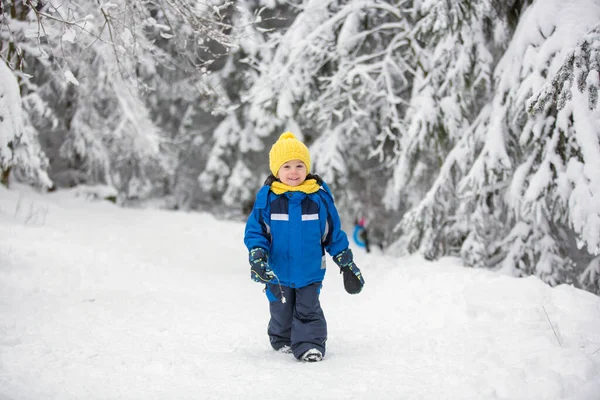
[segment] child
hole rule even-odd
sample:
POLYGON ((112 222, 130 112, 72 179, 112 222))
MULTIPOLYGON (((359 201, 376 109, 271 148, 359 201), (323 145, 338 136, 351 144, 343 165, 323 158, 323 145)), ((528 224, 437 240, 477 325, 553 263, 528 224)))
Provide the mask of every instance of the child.
POLYGON ((272 173, 257 194, 255 203, 246 225, 244 242, 249 251, 251 278, 257 282, 266 284, 265 291, 270 304, 270 318, 268 330, 271 345, 275 350, 293 354, 299 360, 312 362, 321 361, 325 353, 325 344, 327 337, 327 325, 319 300, 320 291, 325 273, 325 249, 344 273, 344 284, 348 293, 359 293, 365 283, 360 271, 354 262, 346 234, 342 231, 339 217, 329 188, 317 175, 309 175, 311 165, 309 149, 291 133, 287 132, 282 134, 269 152, 269 165, 272 173))

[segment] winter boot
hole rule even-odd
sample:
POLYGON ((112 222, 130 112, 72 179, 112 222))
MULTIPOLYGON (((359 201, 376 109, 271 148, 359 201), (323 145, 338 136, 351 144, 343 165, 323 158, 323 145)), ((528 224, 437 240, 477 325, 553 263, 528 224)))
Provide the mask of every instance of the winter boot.
POLYGON ((302 355, 300 359, 301 361, 310 362, 315 362, 322 361, 323 357, 322 353, 318 349, 314 348, 307 351, 302 355))

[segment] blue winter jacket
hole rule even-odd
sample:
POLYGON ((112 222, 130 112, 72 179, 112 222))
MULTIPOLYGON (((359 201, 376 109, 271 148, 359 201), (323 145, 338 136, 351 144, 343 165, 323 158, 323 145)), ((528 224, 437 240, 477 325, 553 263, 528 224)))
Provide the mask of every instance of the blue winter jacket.
POLYGON ((322 183, 320 190, 311 194, 300 192, 287 192, 280 195, 273 193, 268 185, 263 186, 257 194, 255 203, 246 225, 244 242, 248 250, 258 247, 265 249, 269 253, 268 263, 284 286, 299 288, 324 279, 325 273, 325 250, 333 257, 349 247, 349 243, 346 234, 341 228, 341 222, 330 191, 326 184, 322 183))

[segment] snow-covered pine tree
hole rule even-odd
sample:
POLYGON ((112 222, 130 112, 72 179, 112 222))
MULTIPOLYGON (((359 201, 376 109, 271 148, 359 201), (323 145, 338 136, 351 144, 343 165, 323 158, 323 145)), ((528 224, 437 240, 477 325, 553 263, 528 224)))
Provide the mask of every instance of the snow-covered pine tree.
MULTIPOLYGON (((90 182, 103 182, 116 185, 125 197, 138 196, 151 189, 153 181, 163 185, 164 177, 173 174, 176 162, 165 158, 159 150, 161 132, 153 120, 161 110, 152 110, 146 93, 175 85, 157 85, 161 77, 170 78, 168 70, 184 70, 188 76, 199 76, 209 68, 215 57, 226 52, 234 32, 224 19, 232 4, 228 1, 213 2, 211 6, 191 1, 172 2, 160 0, 151 4, 140 0, 128 1, 118 0, 102 4, 98 3, 9 2, 12 11, 3 13, 0 36, 5 45, 3 49, 12 48, 34 60, 23 64, 35 83, 29 86, 42 89, 38 99, 45 100, 44 88, 51 87, 52 106, 59 125, 43 129, 49 134, 55 165, 54 171, 70 169, 90 182), (19 13, 12 12, 17 6, 19 13)), ((198 80, 188 85, 199 90, 198 80)))
POLYGON ((37 133, 29 124, 23 123, 29 119, 27 113, 23 112, 19 85, 16 76, 4 61, 0 58, 0 183, 8 187, 11 170, 17 171, 23 181, 32 183, 41 187, 48 188, 52 186, 52 182, 49 178, 47 172, 48 160, 38 144, 37 133))
POLYGON ((21 100, 19 86, 15 76, 4 61, 0 60, 0 174, 0 183, 7 186, 10 172, 15 164, 14 149, 16 143, 23 134, 23 127, 21 111, 21 100))
MULTIPOLYGON (((397 209, 402 205, 410 208, 395 229, 397 239, 390 250, 394 253, 419 252, 433 258, 445 254, 457 254, 467 234, 490 235, 499 224, 492 219, 469 225, 465 219, 474 210, 462 206, 466 199, 459 197, 458 184, 470 167, 481 147, 476 138, 487 126, 490 111, 485 102, 491 98, 493 85, 492 72, 502 50, 503 43, 510 34, 507 19, 507 10, 493 7, 491 2, 423 2, 415 10, 415 39, 424 46, 416 55, 415 74, 409 106, 406 115, 407 128, 396 138, 398 151, 393 164, 393 179, 389 182, 384 200, 388 208, 397 209)), ((484 204, 489 200, 486 196, 475 196, 484 204)), ((487 252, 482 248, 472 250, 471 259, 475 252, 487 252)))
MULTIPOLYGON (((53 53, 61 53, 62 67, 65 78, 58 85, 59 93, 63 94, 64 104, 69 106, 64 110, 68 116, 65 126, 66 133, 60 147, 60 156, 68 162, 70 168, 86 173, 86 182, 93 184, 104 184, 115 187, 123 199, 144 197, 152 188, 149 171, 160 168, 159 143, 159 133, 140 94, 138 79, 148 64, 143 64, 149 45, 143 41, 142 26, 131 24, 127 27, 109 25, 108 30, 102 25, 89 23, 84 30, 72 26, 62 35, 62 43, 54 43, 53 53)), ((98 20, 110 19, 113 14, 119 15, 121 11, 110 7, 100 8, 92 3, 72 11, 72 16, 75 20, 92 15, 98 20)), ((59 31, 65 29, 61 21, 50 20, 45 22, 45 29, 59 31)))
MULTIPOLYGON (((345 192, 337 200, 343 208, 351 212, 366 208, 374 211, 379 206, 370 200, 382 198, 381 185, 370 184, 375 174, 380 182, 388 180, 381 162, 386 162, 393 150, 393 139, 402 125, 402 117, 409 92, 412 66, 404 57, 410 57, 411 42, 405 38, 409 31, 408 16, 401 2, 343 1, 311 1, 303 1, 298 7, 298 16, 284 33, 270 36, 266 46, 273 51, 273 56, 256 63, 259 75, 248 94, 252 100, 250 116, 256 121, 274 117, 284 125, 279 129, 292 130, 293 124, 298 124, 298 130, 304 134, 311 149, 314 171, 324 177, 336 192, 345 192)), ((270 140, 279 132, 270 131, 270 140)))
MULTIPOLYGON (((593 30, 582 43, 578 52, 573 53, 576 44, 598 21, 598 5, 590 1, 579 1, 568 6, 555 2, 535 2, 523 13, 506 52, 494 72, 492 96, 487 105, 473 102, 469 110, 479 110, 476 118, 462 134, 444 161, 440 172, 424 200, 404 217, 400 226, 403 234, 393 247, 398 251, 420 251, 432 256, 453 253, 448 247, 460 246, 460 254, 467 265, 492 267, 500 265, 507 272, 518 275, 534 274, 551 284, 562 282, 587 282, 597 276, 596 271, 587 271, 585 276, 579 275, 585 266, 592 269, 597 235, 581 236, 588 232, 597 232, 597 210, 582 205, 599 203, 590 197, 597 191, 594 180, 590 180, 583 172, 588 160, 598 160, 597 110, 589 110, 588 104, 594 104, 595 88, 593 30), (580 148, 589 143, 595 144, 584 161, 580 148), (577 241, 587 246, 589 253, 581 255, 577 241), (573 187, 578 186, 584 195, 571 197, 573 187), (575 94, 577 84, 587 95, 575 94), (537 93, 536 101, 528 104, 527 99, 537 93), (526 109, 538 111, 536 115, 528 115, 526 109), (549 100, 558 99, 560 109, 549 100), (579 61, 575 61, 574 54, 579 54, 579 61)), ((510 31, 497 27, 508 26, 513 13, 496 5, 492 9, 499 15, 491 19, 502 36, 510 37, 510 31)), ((498 49, 501 41, 487 43, 487 49, 498 49)), ((470 92, 459 85, 461 96, 470 92)), ((469 21, 469 28, 476 26, 476 21, 469 21)), ((442 68, 443 74, 448 74, 448 68, 442 68)), ((452 66, 462 65, 457 60, 452 66)), ((432 93, 441 93, 437 87, 432 93)))
POLYGON ((306 141, 313 152, 312 158, 313 163, 312 172, 318 172, 325 170, 316 165, 320 162, 312 145, 314 137, 318 136, 310 124, 305 124, 298 111, 304 102, 316 88, 315 83, 324 64, 328 61, 330 46, 334 38, 332 30, 334 26, 327 22, 331 14, 330 8, 335 7, 338 1, 307 1, 298 4, 297 15, 289 27, 266 35, 266 40, 261 53, 249 59, 257 72, 247 93, 248 105, 248 115, 255 132, 266 144, 261 150, 263 161, 268 153, 270 143, 274 142, 279 134, 285 131, 290 131, 306 141))
MULTIPOLYGON (((600 284, 598 262, 600 251, 600 180, 598 173, 600 169, 600 107, 598 103, 598 91, 600 87, 600 23, 596 25, 580 39, 577 47, 556 61, 552 60, 546 82, 529 101, 530 123, 525 130, 523 140, 537 147, 521 169, 534 171, 526 183, 528 187, 525 192, 526 206, 541 208, 543 213, 532 225, 539 228, 534 230, 533 238, 544 235, 537 245, 530 246, 538 252, 533 252, 534 272, 553 284, 577 280, 582 286, 600 294, 600 284)), ((579 38, 578 29, 570 26, 563 29, 579 38)), ((591 18, 577 23, 584 22, 584 27, 592 25, 595 21, 591 18)), ((600 18, 600 11, 597 6, 595 15, 600 18)), ((588 8, 581 4, 581 9, 588 8)))
MULTIPOLYGON (((598 230, 593 218, 578 226, 582 209, 589 216, 594 215, 594 210, 583 206, 596 189, 589 191, 589 185, 588 160, 597 161, 599 154, 595 149, 584 160, 581 149, 595 142, 598 149, 598 111, 589 110, 587 97, 575 90, 567 89, 573 95, 561 109, 547 99, 548 90, 545 85, 553 80, 578 44, 600 19, 600 7, 593 1, 581 0, 567 4, 559 1, 536 1, 524 12, 509 46, 495 72, 496 86, 488 126, 484 135, 479 138, 484 146, 460 186, 463 194, 470 193, 486 202, 471 200, 469 208, 473 211, 472 223, 494 217, 510 230, 498 230, 492 237, 476 236, 476 230, 470 230, 469 236, 463 245, 463 254, 471 252, 469 247, 486 249, 479 259, 474 260, 474 265, 501 266, 504 271, 516 275, 536 275, 551 284, 576 281, 583 268, 574 261, 579 257, 576 239, 592 245, 591 251, 597 243, 595 237, 582 235, 590 228, 598 230), (528 105, 528 98, 541 92, 537 102, 528 105), (572 191, 577 186, 585 193, 581 198, 572 191), (526 113, 533 107, 539 111, 534 116, 526 113)), ((564 83, 576 86, 577 79, 565 79, 562 87, 553 89, 563 93, 564 83)))
POLYGON ((6 102, 4 110, 7 114, 10 106, 11 129, 5 126, 0 132, 2 145, 10 147, 10 157, 6 158, 9 152, 4 148, 4 155, 0 156, 1 174, 0 180, 7 186, 10 172, 20 180, 44 188, 50 188, 53 184, 47 175, 48 160, 39 143, 39 134, 32 122, 32 117, 38 114, 44 115, 48 109, 47 103, 42 100, 32 88, 27 76, 22 70, 30 53, 33 53, 33 58, 37 57, 36 52, 25 44, 27 40, 26 32, 30 22, 28 18, 29 6, 16 2, 9 2, 0 7, 0 67, 2 71, 0 77, 3 81, 3 90, 12 92, 16 81, 17 94, 13 94, 10 99, 5 96, 0 102, 6 102), (6 65, 4 60, 11 66, 12 70, 6 65), (20 90, 24 91, 22 97, 20 90))
MULTIPOLYGON (((418 52, 419 45, 410 39, 411 23, 412 19, 405 3, 392 1, 388 2, 367 2, 347 1, 330 8, 331 14, 325 26, 330 31, 324 31, 323 36, 332 36, 333 42, 329 48, 324 47, 324 53, 328 58, 316 79, 317 84, 315 94, 309 94, 300 110, 303 120, 314 121, 320 137, 313 147, 316 166, 341 196, 338 201, 343 208, 354 215, 366 216, 372 227, 384 228, 391 222, 385 213, 380 211, 384 185, 389 178, 388 164, 397 150, 397 139, 405 129, 403 117, 407 109, 414 72, 413 56, 418 52)), ((309 44, 308 49, 316 47, 309 44)))
POLYGON ((243 29, 237 39, 237 47, 232 48, 223 69, 218 72, 220 81, 226 83, 220 93, 220 102, 218 110, 225 115, 206 142, 210 145, 207 162, 198 178, 201 190, 214 200, 219 199, 226 205, 233 206, 252 201, 256 192, 268 174, 268 164, 266 160, 267 142, 273 140, 282 129, 291 130, 301 137, 302 133, 299 127, 293 120, 281 118, 275 114, 273 107, 264 105, 263 101, 270 104, 271 93, 258 83, 266 77, 259 73, 262 63, 273 58, 272 45, 264 40, 275 28, 287 25, 295 16, 286 1, 256 0, 239 4, 239 12, 232 15, 233 24, 243 29))

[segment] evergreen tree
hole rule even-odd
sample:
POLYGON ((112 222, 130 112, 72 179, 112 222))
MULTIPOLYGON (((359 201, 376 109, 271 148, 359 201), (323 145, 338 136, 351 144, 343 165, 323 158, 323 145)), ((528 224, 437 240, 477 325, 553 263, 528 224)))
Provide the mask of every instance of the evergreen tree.
POLYGON ((25 123, 28 119, 28 114, 22 110, 19 86, 16 77, 4 61, 0 59, 0 184, 9 186, 9 175, 13 169, 17 171, 22 181, 32 183, 47 188, 53 185, 46 172, 48 161, 41 149, 37 140, 37 133, 30 125, 25 123))
POLYGON ((47 104, 59 124, 48 126, 48 122, 30 119, 29 131, 44 129, 50 139, 44 141, 51 146, 46 148, 54 162, 54 175, 58 178, 60 171, 73 171, 78 177, 75 182, 104 183, 116 186, 123 198, 143 196, 155 188, 155 182, 162 182, 174 173, 178 160, 170 159, 174 152, 160 152, 165 134, 156 123, 161 110, 153 110, 150 93, 171 86, 161 78, 171 78, 169 71, 178 70, 197 78, 188 84, 200 92, 211 89, 201 85, 203 76, 219 54, 225 53, 230 41, 229 25, 222 21, 232 2, 216 2, 211 6, 188 1, 173 3, 169 1, 148 2, 121 0, 102 4, 93 2, 78 4, 69 0, 57 6, 52 2, 8 2, 8 8, 3 8, 0 34, 2 57, 8 60, 15 51, 19 56, 15 68, 31 73, 28 88, 39 89, 38 98, 47 104))
MULTIPOLYGON (((531 270, 524 273, 534 273, 550 283, 579 281, 584 286, 591 286, 599 293, 597 257, 600 253, 600 210, 597 205, 600 201, 600 178, 597 172, 600 168, 600 108, 598 104, 598 90, 600 86, 600 25, 596 25, 580 39, 576 48, 560 57, 550 55, 548 59, 549 70, 555 72, 547 76, 545 84, 540 88, 532 88, 535 94, 527 105, 530 117, 521 134, 521 142, 529 157, 518 169, 519 176, 525 176, 514 185, 523 192, 523 199, 519 209, 524 210, 518 223, 522 229, 510 243, 510 260, 522 261, 527 256, 531 270)), ((542 55, 545 46, 551 46, 557 35, 565 34, 566 29, 560 25, 553 29, 540 48, 542 55)), ((577 32, 595 23, 591 16, 586 24, 566 27, 577 32)), ((516 205, 516 196, 510 196, 510 200, 516 205)), ((505 263, 505 268, 511 268, 511 263, 505 263)), ((573 35, 574 40, 580 35, 573 35)))
POLYGON ((17 174, 21 181, 30 183, 47 189, 53 185, 47 174, 48 160, 39 143, 39 133, 31 122, 37 115, 47 115, 48 106, 46 102, 36 95, 22 70, 26 57, 30 52, 36 54, 31 47, 25 46, 27 29, 30 23, 28 16, 29 7, 19 2, 9 2, 0 6, 0 62, 2 87, 3 95, 0 99, 4 116, 0 116, 3 125, 0 134, 0 183, 8 185, 10 173, 17 174), (21 86, 24 92, 22 97, 20 93, 21 86))
POLYGON ((265 46, 274 53, 256 63, 259 75, 249 92, 251 101, 250 116, 259 135, 271 142, 282 130, 291 130, 302 135, 311 149, 314 172, 321 174, 338 194, 344 193, 337 200, 342 208, 352 213, 368 211, 373 217, 382 217, 384 213, 377 213, 382 192, 381 185, 371 185, 373 174, 377 172, 379 181, 385 182, 389 175, 380 162, 388 162, 394 150, 395 138, 403 126, 402 118, 410 92, 412 69, 409 59, 414 52, 414 42, 409 40, 410 16, 400 1, 374 2, 332 0, 328 1, 305 1, 298 5, 298 16, 284 33, 269 36, 265 46))
MULTIPOLYGON (((399 254, 418 251, 430 258, 444 254, 458 254, 468 232, 482 236, 500 225, 491 218, 469 224, 466 219, 473 209, 464 205, 466 195, 460 195, 458 186, 481 147, 476 138, 486 129, 489 110, 485 104, 492 97, 493 83, 492 72, 506 39, 510 34, 505 10, 494 8, 490 2, 425 2, 415 9, 415 39, 423 44, 415 59, 415 74, 409 106, 405 118, 407 128, 396 138, 398 151, 394 159, 393 176, 386 190, 385 203, 388 208, 397 209, 402 205, 410 208, 395 229, 395 241, 392 251, 399 254)), ((474 255, 488 250, 471 248, 467 263, 476 263, 474 255)), ((487 199, 485 195, 476 195, 483 204, 487 199)))
MULTIPOLYGON (((574 53, 570 53, 585 32, 597 22, 598 15, 590 11, 584 17, 564 18, 588 8, 589 2, 582 1, 568 7, 557 1, 551 4, 535 2, 523 12, 509 45, 495 69, 493 80, 488 79, 487 101, 471 102, 471 106, 459 109, 480 110, 467 129, 460 129, 461 135, 458 141, 450 141, 451 149, 447 156, 439 152, 443 164, 435 181, 420 204, 405 215, 399 227, 400 236, 393 247, 397 251, 420 251, 431 257, 458 252, 468 266, 501 267, 504 271, 517 275, 536 275, 549 283, 587 281, 596 276, 594 271, 587 271, 585 278, 579 275, 597 251, 596 234, 584 236, 586 232, 597 232, 597 210, 581 205, 599 203, 592 198, 597 189, 586 168, 593 166, 599 154, 594 153, 598 147, 597 112, 594 101, 595 90, 594 31, 587 36, 574 53), (579 187, 585 193, 583 202, 578 195, 572 196, 572 187, 579 187), (574 238, 588 247, 587 256, 580 251, 574 238), (573 89, 577 87, 587 94, 584 102, 573 89), (591 150, 585 159, 581 150, 584 146, 591 150), (527 100, 537 93, 533 102, 527 100), (527 109, 537 114, 527 114, 527 109)), ((512 14, 509 9, 485 7, 480 3, 473 11, 493 11, 487 18, 498 26, 510 27, 512 14)), ((496 54, 501 41, 485 43, 491 54, 496 54)), ((399 172, 410 177, 411 163, 406 162, 399 172)), ((458 85, 462 97, 467 99, 468 87, 458 85)), ((471 29, 486 18, 478 18, 466 25, 471 29)), ((433 89, 431 93, 440 94, 447 85, 433 89)), ((510 37, 510 30, 504 30, 501 36, 510 37)), ((418 161, 428 160, 419 152, 418 161)), ((446 68, 442 68, 444 76, 451 76, 446 68)), ((459 61, 447 65, 460 66, 459 61)))
POLYGON ((264 63, 268 63, 274 56, 273 45, 266 40, 271 34, 276 35, 275 29, 289 24, 294 17, 294 10, 284 1, 272 1, 258 0, 238 3, 238 11, 232 15, 232 22, 243 29, 236 42, 236 46, 229 53, 223 69, 219 71, 219 79, 225 83, 220 91, 218 112, 224 116, 206 142, 210 147, 207 152, 207 161, 198 178, 200 189, 212 199, 237 208, 242 204, 253 201, 256 191, 268 174, 268 164, 265 160, 268 149, 266 144, 285 129, 302 136, 302 131, 292 119, 279 118, 270 106, 265 108, 261 100, 271 96, 260 83, 267 78, 261 73, 264 63))

